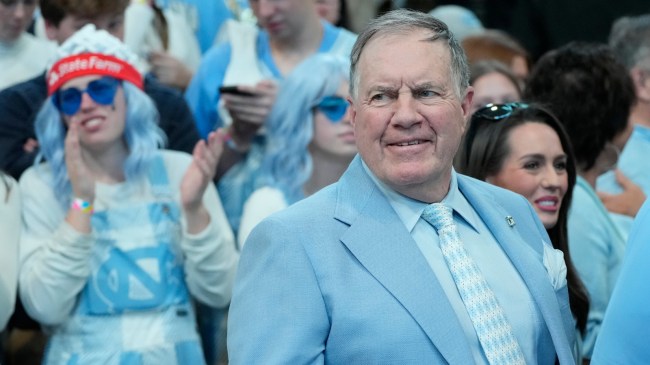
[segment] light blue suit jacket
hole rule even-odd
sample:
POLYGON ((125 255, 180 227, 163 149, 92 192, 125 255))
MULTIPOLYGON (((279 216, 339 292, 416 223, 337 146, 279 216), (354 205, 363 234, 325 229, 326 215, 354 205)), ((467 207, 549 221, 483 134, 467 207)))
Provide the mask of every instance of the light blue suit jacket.
MULTIPOLYGON (((229 315, 228 334, 229 361, 233 364, 473 364, 471 351, 460 324, 439 282, 416 244, 387 200, 364 170, 358 155, 339 182, 267 219, 254 229, 242 252, 229 315)), ((570 312, 566 286, 555 290, 542 263, 543 241, 548 239, 532 208, 522 197, 479 181, 459 175, 459 188, 495 236, 529 288, 552 338, 552 342, 539 344, 540 351, 556 352, 562 364, 574 364, 571 349, 574 337, 574 323, 570 312), (513 216, 517 225, 508 227, 505 216, 513 216)))

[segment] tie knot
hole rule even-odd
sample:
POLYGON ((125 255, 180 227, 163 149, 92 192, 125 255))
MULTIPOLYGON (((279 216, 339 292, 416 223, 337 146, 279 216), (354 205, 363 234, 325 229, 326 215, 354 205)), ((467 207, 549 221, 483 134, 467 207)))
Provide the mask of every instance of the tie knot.
POLYGON ((422 218, 434 227, 438 231, 448 226, 453 225, 453 209, 445 204, 439 203, 434 203, 427 206, 424 210, 422 214, 422 218))

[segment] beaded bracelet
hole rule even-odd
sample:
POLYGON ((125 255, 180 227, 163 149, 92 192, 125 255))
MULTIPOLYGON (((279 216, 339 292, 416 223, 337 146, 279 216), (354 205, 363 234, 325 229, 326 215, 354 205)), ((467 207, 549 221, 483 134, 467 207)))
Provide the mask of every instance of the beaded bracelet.
POLYGON ((80 198, 74 198, 72 201, 71 205, 71 209, 80 211, 84 213, 89 213, 93 214, 94 210, 93 204, 80 198))

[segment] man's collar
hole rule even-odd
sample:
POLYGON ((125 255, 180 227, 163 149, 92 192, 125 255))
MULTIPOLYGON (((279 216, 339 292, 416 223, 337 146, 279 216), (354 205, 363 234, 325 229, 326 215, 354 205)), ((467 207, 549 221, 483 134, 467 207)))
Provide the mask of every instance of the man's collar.
MULTIPOLYGON (((361 160, 363 168, 387 199, 402 221, 409 232, 415 227, 425 207, 429 204, 406 196, 394 190, 377 178, 363 160, 361 160)), ((450 206, 473 230, 478 231, 477 216, 474 210, 471 206, 458 187, 458 181, 457 174, 452 167, 450 187, 448 193, 440 202, 450 206)))

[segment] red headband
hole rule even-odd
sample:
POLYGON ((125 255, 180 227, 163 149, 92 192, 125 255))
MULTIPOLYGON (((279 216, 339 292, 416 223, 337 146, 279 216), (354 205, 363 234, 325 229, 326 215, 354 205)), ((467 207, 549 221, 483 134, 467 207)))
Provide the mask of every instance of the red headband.
POLYGON ((66 57, 59 60, 52 66, 47 75, 48 95, 52 95, 55 92, 64 84, 68 81, 81 76, 92 75, 104 75, 131 82, 142 90, 143 88, 143 79, 141 74, 132 65, 125 61, 116 57, 108 55, 96 53, 84 53, 66 57))

